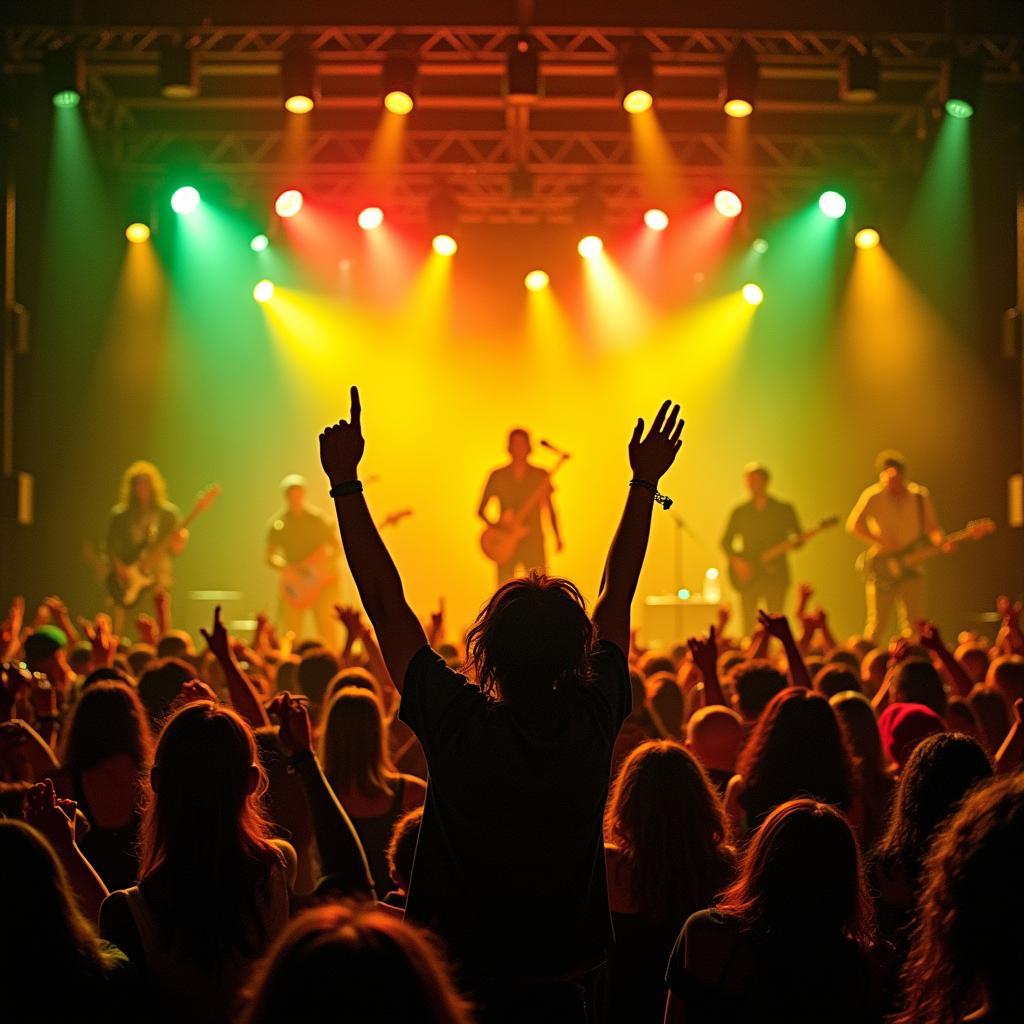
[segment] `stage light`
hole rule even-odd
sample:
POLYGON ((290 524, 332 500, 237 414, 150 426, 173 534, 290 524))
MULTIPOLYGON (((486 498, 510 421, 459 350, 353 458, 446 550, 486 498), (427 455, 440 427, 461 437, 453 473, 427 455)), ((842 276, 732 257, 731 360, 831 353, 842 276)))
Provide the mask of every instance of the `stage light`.
POLYGON ((662 209, 653 208, 646 211, 644 215, 644 222, 648 229, 659 232, 664 231, 667 227, 669 223, 669 217, 662 209))
POLYGON ((545 271, 537 269, 527 273, 524 279, 524 284, 527 289, 531 291, 540 291, 548 287, 550 280, 549 276, 545 271))
POLYGON ((442 256, 452 256, 457 252, 458 246, 456 241, 450 234, 436 234, 432 240, 432 247, 434 252, 442 256))
POLYGON ((880 244, 880 234, 875 228, 864 228, 857 231, 854 238, 855 246, 860 249, 872 249, 876 247, 880 244))
POLYGON ((289 189, 280 193, 275 201, 275 211, 277 215, 283 218, 289 218, 295 216, 303 208, 303 194, 298 189, 289 189))
POLYGON ((764 293, 761 287, 753 283, 747 283, 741 289, 743 298, 749 305, 758 306, 764 301, 764 293))
POLYGON ((579 255, 586 259, 592 259, 600 255, 603 250, 603 241, 599 236, 593 235, 587 235, 580 239, 577 247, 579 255))
POLYGON ((253 289, 253 297, 257 302, 264 303, 273 298, 275 291, 275 285, 269 280, 265 279, 258 282, 253 289))
POLYGON ((768 251, 769 244, 765 238, 756 238, 752 244, 752 248, 755 253, 762 255, 768 251))
POLYGON ((263 233, 258 233, 251 238, 250 245, 250 249, 254 252, 264 252, 269 246, 269 239, 267 235, 263 233))
POLYGON ((750 46, 742 39, 725 61, 720 98, 724 111, 729 117, 742 118, 749 116, 753 111, 756 100, 758 77, 758 64, 756 55, 750 46))
POLYGON ((880 78, 880 67, 878 59, 870 52, 863 53, 851 49, 843 58, 840 67, 839 97, 842 101, 854 103, 868 103, 877 101, 879 96, 880 78))
POLYGON ((946 112, 952 117, 960 119, 967 119, 973 116, 978 100, 982 79, 982 68, 980 62, 973 58, 957 57, 943 63, 940 82, 940 92, 946 112))
POLYGON ((527 104, 535 102, 543 94, 539 69, 539 49, 533 37, 527 34, 519 34, 511 40, 508 51, 504 90, 506 99, 512 104, 527 104))
POLYGON ((654 81, 653 68, 649 47, 641 41, 635 41, 621 48, 618 65, 618 71, 623 107, 628 113, 635 114, 643 113, 651 108, 653 104, 654 81))
POLYGON ((374 230, 380 227, 384 220, 384 214, 381 208, 372 206, 363 209, 359 214, 357 220, 359 227, 367 231, 374 230))
POLYGON ((43 60, 44 74, 53 106, 60 109, 70 109, 79 105, 84 88, 84 78, 82 60, 78 51, 69 45, 45 52, 43 60))
POLYGON ((839 219, 845 215, 847 208, 847 202, 844 196, 833 190, 828 190, 821 194, 818 201, 818 205, 821 212, 826 216, 832 219, 839 219))
POLYGON ((686 588, 682 588, 677 591, 677 597, 681 600, 688 600, 691 595, 690 591, 686 588))
POLYGON ((739 196, 730 190, 719 190, 714 197, 714 206, 718 213, 727 218, 736 218, 742 211, 742 202, 739 196))
POLYGON ((145 242, 150 238, 151 232, 149 226, 142 222, 133 222, 128 225, 125 230, 125 236, 129 242, 137 244, 145 242))
POLYGON ((200 203, 200 192, 192 186, 183 186, 174 191, 171 197, 170 204, 174 212, 181 215, 191 214, 197 209, 200 203))
POLYGON ((285 109, 294 114, 306 114, 314 109, 318 91, 317 87, 316 64, 311 48, 303 40, 291 44, 283 54, 280 69, 282 93, 285 109))
POLYGON ((416 62, 412 57, 402 54, 390 54, 385 59, 382 69, 382 81, 383 103, 386 109, 394 114, 404 116, 411 112, 414 107, 418 71, 416 62))
POLYGON ((158 70, 158 78, 160 93, 164 98, 186 100, 198 97, 200 90, 199 67, 196 50, 182 46, 171 46, 160 51, 158 70))

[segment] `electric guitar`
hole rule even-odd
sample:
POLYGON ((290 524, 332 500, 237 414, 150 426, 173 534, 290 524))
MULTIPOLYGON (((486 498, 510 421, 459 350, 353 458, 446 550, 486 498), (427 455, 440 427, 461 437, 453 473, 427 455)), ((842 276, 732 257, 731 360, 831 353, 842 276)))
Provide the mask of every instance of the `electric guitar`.
MULTIPOLYGON (((895 552, 883 554, 871 548, 861 553, 856 562, 857 569, 862 572, 867 580, 874 582, 878 588, 891 589, 907 578, 918 576, 920 572, 919 566, 927 560, 938 555, 949 553, 936 546, 926 537, 921 537, 895 552)), ((996 524, 990 517, 970 521, 963 529, 946 535, 946 543, 957 544, 966 540, 978 541, 996 531, 996 524)))
POLYGON ((178 534, 187 528, 199 515, 210 507, 221 492, 220 485, 213 485, 200 493, 192 509, 175 530, 156 542, 144 542, 131 563, 122 563, 111 557, 111 569, 107 577, 107 591, 117 605, 127 609, 133 607, 144 593, 156 583, 156 567, 172 546, 178 534))
POLYGON ((766 566, 782 557, 789 551, 801 545, 821 532, 837 525, 839 521, 838 517, 833 515, 824 518, 815 526, 798 534, 788 538, 766 549, 753 559, 736 555, 730 556, 729 579, 735 590, 742 591, 749 587, 761 574, 766 566))
POLYGON ((549 470, 545 479, 518 509, 505 511, 499 523, 487 526, 481 535, 480 546, 485 556, 498 565, 506 564, 513 556, 520 542, 530 531, 524 524, 527 517, 534 509, 551 491, 550 479, 569 457, 562 453, 553 467, 549 470))
MULTIPOLYGON (((285 602, 297 610, 305 610, 313 606, 324 589, 339 579, 335 560, 326 555, 312 561, 284 567, 280 575, 280 591, 285 602)), ((377 524, 379 530, 399 524, 404 518, 413 515, 413 510, 407 508, 391 513, 377 524)))

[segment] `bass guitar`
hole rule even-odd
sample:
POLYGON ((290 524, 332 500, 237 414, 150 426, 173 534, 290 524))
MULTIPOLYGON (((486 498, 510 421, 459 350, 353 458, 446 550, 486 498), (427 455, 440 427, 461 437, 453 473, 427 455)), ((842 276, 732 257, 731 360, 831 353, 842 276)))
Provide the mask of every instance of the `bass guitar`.
POLYGON ((133 562, 124 563, 112 558, 110 571, 107 577, 107 590, 116 605, 127 609, 133 607, 144 593, 155 584, 157 566, 173 545, 178 534, 187 528, 199 515, 210 507, 221 492, 220 485, 213 485, 200 493, 192 509, 175 530, 164 537, 151 543, 147 542, 141 546, 133 562))
MULTIPOLYGON (((861 553, 857 560, 856 565, 866 578, 880 588, 887 589, 895 587, 906 578, 919 576, 922 563, 937 555, 950 553, 935 545, 926 537, 921 537, 897 551, 883 554, 871 548, 861 553)), ((963 529, 946 535, 945 542, 955 544, 968 540, 976 541, 996 531, 996 524, 990 517, 970 521, 963 529)))
POLYGON ((738 591, 743 591, 756 581, 768 565, 781 558, 789 551, 800 546, 821 532, 837 525, 839 521, 838 516, 829 516, 822 519, 816 526, 788 538, 766 549, 753 559, 735 555, 730 557, 729 576, 732 586, 738 591))
POLYGON ((487 526, 481 535, 480 542, 481 549, 487 558, 499 565, 505 564, 513 557, 520 542, 530 531, 524 524, 526 519, 541 501, 545 499, 552 490, 550 479, 570 456, 562 453, 553 467, 549 470, 545 479, 518 509, 506 511, 498 523, 487 526))

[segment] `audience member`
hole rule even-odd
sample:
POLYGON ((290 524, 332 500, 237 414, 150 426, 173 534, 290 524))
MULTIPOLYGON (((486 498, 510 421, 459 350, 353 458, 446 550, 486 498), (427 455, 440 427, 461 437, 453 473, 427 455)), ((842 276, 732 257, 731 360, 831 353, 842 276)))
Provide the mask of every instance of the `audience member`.
POLYGON ((686 745, 700 763, 720 796, 724 799, 729 781, 735 773, 737 761, 743 745, 744 735, 742 720, 736 712, 723 705, 711 705, 697 709, 687 723, 686 736, 686 745))
POLYGON ((422 806, 405 813, 396 823, 387 850, 387 863, 392 888, 382 900, 389 905, 404 909, 410 880, 412 875, 416 846, 423 814, 422 806))

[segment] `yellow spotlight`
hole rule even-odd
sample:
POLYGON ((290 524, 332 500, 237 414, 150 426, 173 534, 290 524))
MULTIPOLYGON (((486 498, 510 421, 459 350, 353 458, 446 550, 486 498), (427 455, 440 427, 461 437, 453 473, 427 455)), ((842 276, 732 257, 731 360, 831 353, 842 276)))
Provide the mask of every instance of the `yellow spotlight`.
POLYGON ((875 228, 865 228, 858 231, 855 236, 854 241, 857 248, 862 249, 872 249, 876 247, 880 244, 880 234, 875 228))
POLYGON ((125 231, 125 235, 128 241, 132 243, 142 243, 147 241, 150 237, 151 232, 149 226, 141 222, 133 222, 126 227, 125 231))
POLYGON ((663 231, 667 228, 669 221, 668 215, 661 209, 653 208, 646 211, 644 215, 644 223, 650 230, 659 232, 663 231))
POLYGON ((623 98, 622 104, 625 111, 632 114, 636 114, 643 113, 651 109, 653 102, 653 96, 649 91, 642 89, 635 89, 625 94, 623 98))
POLYGON ((270 300, 274 296, 275 288, 274 284, 269 280, 265 279, 258 282, 253 289, 253 297, 257 302, 264 303, 270 300))
POLYGON ((414 100, 410 94, 402 90, 392 90, 386 94, 383 101, 386 109, 393 114, 404 116, 411 112, 414 106, 414 100))
POLYGON ((383 224, 384 216, 382 209, 378 207, 372 206, 363 209, 359 214, 357 219, 359 227, 367 231, 379 228, 383 224))
POLYGON ((537 269, 529 272, 524 279, 524 283, 527 289, 531 291, 540 291, 548 287, 550 280, 549 276, 545 271, 537 269))
POLYGON ((578 244, 578 251, 581 256, 586 259, 592 259, 598 256, 603 250, 603 242, 601 238, 595 235, 589 235, 582 238, 578 244))
POLYGON ((724 113, 729 116, 735 118, 745 118, 751 115, 753 108, 752 104, 748 101, 744 99, 730 99, 725 102, 723 106, 724 113))
POLYGON ((285 98, 284 105, 287 111, 296 114, 306 114, 313 110, 314 106, 314 99, 310 96, 300 94, 296 94, 285 98))
POLYGON ((743 298, 749 305, 758 306, 764 301, 764 293, 759 285, 752 283, 747 283, 741 288, 743 298))
POLYGON ((432 243, 433 251, 439 255, 444 256, 452 256, 457 252, 458 248, 456 240, 450 235, 442 233, 434 236, 432 243))
POLYGON ((724 189, 716 192, 714 198, 714 206, 718 213, 727 218, 736 218, 742 211, 742 202, 739 196, 733 191, 724 189))

